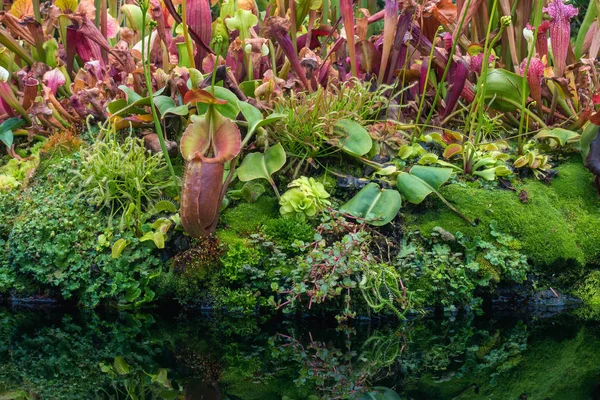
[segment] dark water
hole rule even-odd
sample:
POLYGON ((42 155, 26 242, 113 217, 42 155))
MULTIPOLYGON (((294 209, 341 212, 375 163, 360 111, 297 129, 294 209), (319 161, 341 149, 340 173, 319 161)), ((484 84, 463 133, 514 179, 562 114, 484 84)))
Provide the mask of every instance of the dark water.
POLYGON ((582 310, 547 318, 524 316, 416 320, 398 325, 372 322, 356 323, 351 326, 336 328, 334 321, 262 321, 258 319, 195 315, 182 316, 135 313, 101 314, 77 312, 73 310, 0 308, 0 399, 316 399, 521 399, 600 399, 600 326, 594 315, 582 310))

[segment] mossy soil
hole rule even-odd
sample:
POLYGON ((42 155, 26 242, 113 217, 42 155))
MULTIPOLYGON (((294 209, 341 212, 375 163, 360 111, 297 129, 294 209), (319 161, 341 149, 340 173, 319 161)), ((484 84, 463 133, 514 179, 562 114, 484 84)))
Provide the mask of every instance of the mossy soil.
POLYGON ((521 242, 521 250, 529 259, 533 265, 551 273, 560 273, 574 268, 579 269, 585 266, 600 266, 600 202, 593 186, 593 176, 584 167, 580 157, 576 156, 569 159, 557 168, 558 175, 548 184, 535 180, 527 180, 521 183, 514 182, 514 190, 485 189, 476 183, 459 183, 445 186, 439 192, 465 215, 474 220, 478 220, 477 226, 471 226, 437 200, 429 201, 425 207, 419 206, 403 214, 407 230, 418 230, 427 237, 435 227, 440 227, 453 233, 460 232, 469 237, 480 237, 485 240, 492 240, 490 225, 495 220, 496 230, 513 236, 521 242))

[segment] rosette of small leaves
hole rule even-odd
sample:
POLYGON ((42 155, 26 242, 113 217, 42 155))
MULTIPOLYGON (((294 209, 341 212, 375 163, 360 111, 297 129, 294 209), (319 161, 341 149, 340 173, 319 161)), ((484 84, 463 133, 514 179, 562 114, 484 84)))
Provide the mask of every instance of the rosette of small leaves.
POLYGON ((308 178, 303 176, 288 185, 290 189, 281 196, 280 203, 281 207, 280 212, 283 217, 292 217, 309 218, 313 217, 323 210, 332 203, 327 200, 330 196, 322 183, 318 182, 313 178, 308 178))

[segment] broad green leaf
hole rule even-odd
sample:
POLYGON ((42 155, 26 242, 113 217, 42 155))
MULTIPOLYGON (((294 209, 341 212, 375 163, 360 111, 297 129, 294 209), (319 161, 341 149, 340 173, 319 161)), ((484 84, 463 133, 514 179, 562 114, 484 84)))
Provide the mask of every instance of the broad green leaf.
MULTIPOLYGON (((522 83, 524 78, 512 72, 500 68, 496 68, 488 71, 485 87, 485 100, 493 108, 500 111, 509 112, 514 111, 521 106, 521 95, 522 83)), ((529 96, 528 85, 525 85, 526 90, 524 95, 529 96)))
POLYGON ((579 134, 573 131, 561 128, 555 128, 551 129, 545 129, 541 130, 538 134, 533 137, 536 139, 553 139, 561 147, 570 142, 576 141, 580 136, 579 134))
POLYGON ((122 253, 126 247, 128 243, 125 239, 121 238, 116 241, 113 245, 111 254, 113 259, 117 259, 122 253))
POLYGON ((185 105, 181 105, 179 106, 170 108, 164 111, 163 115, 160 117, 163 118, 170 114, 181 116, 186 116, 189 112, 189 108, 185 105))
POLYGON ((452 173, 452 169, 448 168, 441 168, 425 166, 413 166, 409 173, 404 172, 399 174, 397 180, 397 185, 400 192, 408 201, 414 204, 420 204, 430 193, 438 191, 440 186, 448 180, 452 173))
POLYGON ((0 124, 0 141, 4 143, 9 148, 13 145, 14 141, 14 136, 12 131, 24 125, 25 125, 25 121, 17 117, 13 117, 6 120, 0 124))
POLYGON ((354 156, 362 156, 369 152, 372 146, 372 140, 367 130, 359 124, 350 120, 343 119, 334 124, 334 130, 336 134, 340 135, 339 144, 343 151, 354 156))
POLYGON ((161 115, 164 115, 165 111, 171 108, 175 107, 175 103, 173 99, 171 97, 167 96, 155 96, 153 100, 154 100, 154 104, 158 110, 161 115))
POLYGON ((584 129, 582 134, 580 138, 580 149, 584 160, 586 159, 589 152, 591 142, 595 140, 598 135, 600 131, 600 127, 592 123, 588 123, 584 129))
MULTIPOLYGON (((240 107, 238 105, 239 101, 237 97, 234 93, 227 89, 220 86, 215 86, 212 88, 206 88, 207 91, 212 94, 218 99, 228 101, 224 104, 215 104, 214 107, 217 110, 224 116, 235 121, 240 111, 240 107)), ((208 108, 208 104, 198 103, 198 115, 205 114, 208 108)))
POLYGON ((14 141, 14 136, 12 130, 2 130, 0 133, 0 141, 5 144, 7 148, 9 148, 13 145, 14 141))
POLYGON ((481 177, 489 181, 492 181, 496 179, 496 173, 495 168, 489 168, 479 171, 474 171, 473 174, 481 177))
POLYGON ((121 356, 117 356, 114 360, 114 365, 115 369, 119 375, 127 375, 130 371, 130 367, 125 360, 121 356))
MULTIPOLYGON (((142 18, 143 14, 139 6, 132 4, 126 4, 121 7, 121 10, 126 17, 129 27, 137 32, 141 32, 142 28, 142 18)), ((147 16, 146 23, 151 20, 151 16, 147 16)))
POLYGON ((389 189, 382 189, 375 183, 369 183, 349 201, 341 207, 340 211, 347 213, 355 217, 363 219, 368 223, 375 226, 383 226, 393 220, 398 213, 401 207, 401 197, 398 191, 389 189))
POLYGON ((275 172, 279 170, 285 165, 286 159, 285 149, 279 143, 267 149, 264 153, 251 153, 246 156, 237 170, 238 177, 240 181, 245 182, 257 179, 265 179, 271 181, 271 175, 275 172))

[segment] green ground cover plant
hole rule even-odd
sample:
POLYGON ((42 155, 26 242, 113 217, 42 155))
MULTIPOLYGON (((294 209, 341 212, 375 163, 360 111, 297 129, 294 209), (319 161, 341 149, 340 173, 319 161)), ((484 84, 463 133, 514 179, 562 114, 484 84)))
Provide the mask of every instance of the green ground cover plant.
POLYGON ((203 304, 243 312, 333 313, 342 322, 360 315, 384 315, 399 319, 434 308, 443 310, 476 309, 500 286, 523 285, 533 290, 549 285, 593 303, 600 248, 598 234, 600 179, 600 81, 597 1, 586 3, 561 0, 418 1, 340 2, 225 0, 145 0, 119 5, 109 0, 53 1, 17 0, 0 13, 0 247, 0 293, 7 296, 40 296, 72 301, 84 306, 140 307, 164 300, 190 306, 203 304))

